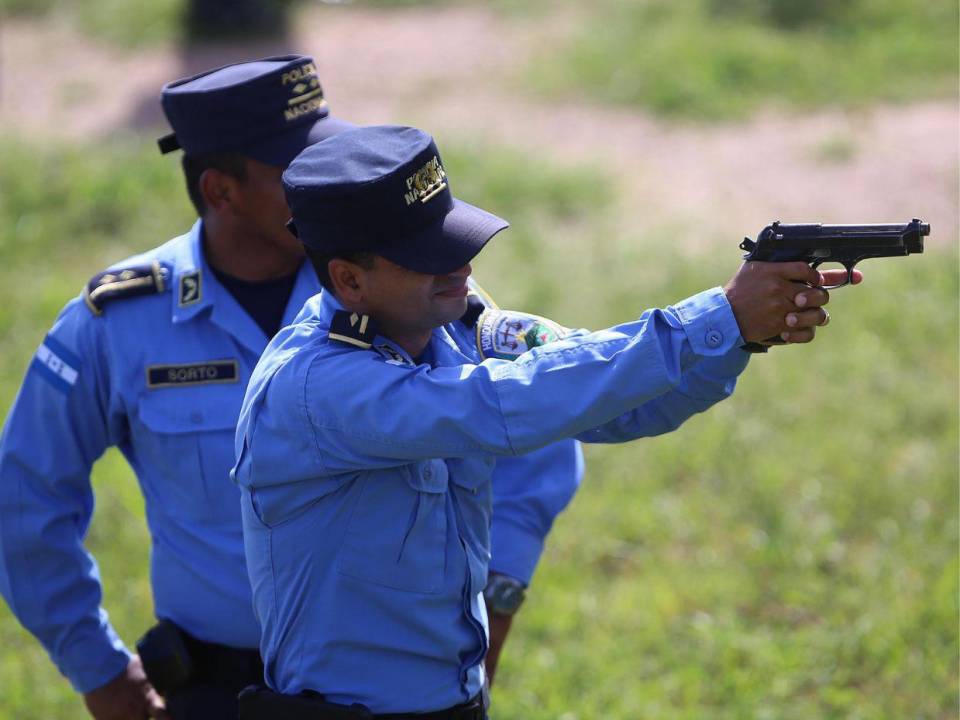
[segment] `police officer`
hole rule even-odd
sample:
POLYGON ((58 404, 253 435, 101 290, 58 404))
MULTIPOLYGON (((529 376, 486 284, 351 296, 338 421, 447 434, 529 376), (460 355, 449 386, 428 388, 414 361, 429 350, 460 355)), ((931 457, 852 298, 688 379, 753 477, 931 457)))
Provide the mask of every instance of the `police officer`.
POLYGON ((38 350, 5 425, 0 452, 0 590, 17 617, 41 642, 97 718, 161 717, 163 704, 145 678, 139 657, 130 654, 103 611, 96 563, 81 545, 93 508, 90 467, 108 446, 118 446, 136 473, 144 494, 151 541, 151 576, 156 614, 168 623, 154 633, 145 653, 157 654, 168 708, 174 717, 236 717, 235 693, 261 676, 258 624, 253 616, 243 554, 237 492, 228 481, 234 425, 247 378, 268 339, 317 289, 315 278, 302 261, 302 250, 283 226, 288 213, 279 181, 282 170, 302 148, 347 126, 330 116, 310 57, 286 56, 233 65, 169 84, 162 91, 162 106, 175 132, 160 141, 164 152, 182 148, 187 189, 201 219, 184 235, 95 276, 80 297, 67 304, 38 350), (166 675, 191 663, 191 679, 166 675))
POLYGON ((588 442, 618 442, 667 432, 730 394, 749 357, 741 345, 782 334, 787 342, 808 342, 827 317, 825 309, 821 275, 804 264, 746 264, 729 283, 599 332, 570 331, 544 318, 496 309, 469 291, 470 261, 507 222, 452 197, 449 179, 431 137, 413 128, 373 127, 351 130, 304 150, 283 176, 295 228, 328 292, 309 300, 295 323, 275 336, 252 374, 238 424, 235 479, 242 489, 244 536, 257 613, 263 624, 261 646, 269 688, 241 696, 248 717, 367 718, 485 718, 483 659, 488 641, 482 593, 487 580, 492 469, 496 458, 513 456, 574 435, 588 442))
MULTIPOLYGON (((236 718, 236 692, 245 685, 262 680, 258 623, 253 613, 242 545, 238 490, 227 478, 233 459, 234 428, 246 382, 267 341, 320 287, 299 243, 284 226, 289 214, 280 181, 281 170, 307 145, 350 126, 330 115, 311 57, 294 55, 232 65, 172 83, 163 88, 162 105, 175 133, 160 140, 164 152, 182 148, 187 189, 201 219, 186 234, 95 276, 80 297, 66 306, 36 353, 0 438, 0 591, 22 624, 36 635, 96 718, 161 717, 163 702, 145 678, 142 665, 113 630, 102 606, 96 562, 81 546, 94 506, 89 476, 92 463, 111 445, 119 447, 135 471, 144 494, 152 544, 151 575, 156 615, 163 621, 143 639, 141 655, 174 718, 236 718)), ((581 469, 579 447, 563 442, 498 467, 498 535, 502 569, 517 591, 503 593, 509 611, 532 573, 551 522, 575 490, 581 469)))

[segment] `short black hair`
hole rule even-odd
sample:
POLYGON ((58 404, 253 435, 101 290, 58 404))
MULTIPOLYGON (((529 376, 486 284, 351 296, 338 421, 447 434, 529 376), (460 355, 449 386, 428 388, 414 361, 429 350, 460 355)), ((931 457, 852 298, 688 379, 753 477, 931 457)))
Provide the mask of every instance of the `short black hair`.
POLYGON ((373 268, 375 253, 365 251, 350 253, 324 254, 304 244, 305 251, 317 275, 319 281, 325 290, 335 294, 328 267, 330 261, 336 259, 342 259, 356 264, 365 269, 373 268))
POLYGON ((207 169, 214 169, 224 173, 242 182, 247 179, 247 172, 246 157, 239 152, 218 152, 212 153, 190 155, 185 153, 182 158, 182 165, 189 197, 199 216, 203 216, 207 209, 200 190, 200 178, 207 169))

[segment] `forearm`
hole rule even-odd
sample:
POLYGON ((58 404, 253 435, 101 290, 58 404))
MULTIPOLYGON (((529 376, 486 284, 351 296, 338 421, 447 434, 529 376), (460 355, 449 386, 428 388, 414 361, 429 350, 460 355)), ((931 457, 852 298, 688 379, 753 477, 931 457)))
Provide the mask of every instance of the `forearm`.
MULTIPOLYGON (((612 330, 633 333, 629 343, 608 349, 600 348, 595 361, 603 367, 598 382, 590 382, 596 374, 589 375, 576 382, 560 384, 543 383, 539 393, 546 401, 537 406, 544 423, 565 422, 568 428, 566 434, 590 442, 621 441, 669 432, 690 416, 705 409, 732 391, 731 381, 744 369, 747 354, 738 349, 741 342, 737 323, 721 290, 715 287, 666 309, 646 312, 636 323, 617 327, 612 330), (610 414, 616 408, 622 412, 610 414)), ((507 387, 502 395, 509 434, 515 448, 524 448, 540 430, 537 424, 523 421, 523 408, 515 408, 515 389, 507 387)), ((545 353, 562 346, 562 342, 542 348, 545 353)), ((516 362, 525 362, 526 355, 516 362)))
POLYGON ((731 395, 735 389, 737 378, 749 362, 750 354, 735 347, 726 355, 716 358, 706 358, 686 372, 679 387, 629 412, 602 426, 578 435, 580 441, 592 443, 620 443, 642 437, 654 436, 673 431, 694 415, 703 412, 731 395))
POLYGON ((28 487, 12 473, 7 457, 0 461, 0 476, 5 492, 0 493, 0 592, 21 624, 38 639, 62 674, 66 676, 77 691, 85 692, 104 684, 123 670, 130 657, 101 607, 101 589, 94 559, 82 547, 75 514, 54 510, 48 505, 30 501, 37 491, 28 487))

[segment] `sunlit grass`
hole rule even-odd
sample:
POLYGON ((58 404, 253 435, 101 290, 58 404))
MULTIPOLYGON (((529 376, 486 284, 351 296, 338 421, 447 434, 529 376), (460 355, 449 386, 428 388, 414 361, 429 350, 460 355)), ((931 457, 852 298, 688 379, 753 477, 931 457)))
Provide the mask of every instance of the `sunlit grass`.
POLYGON ((849 0, 845 2, 803 2, 799 0, 642 0, 603 0, 580 8, 581 22, 574 23, 567 42, 549 42, 531 66, 532 88, 569 95, 580 94, 610 103, 642 106, 660 114, 704 120, 744 117, 761 105, 778 105, 786 109, 816 106, 851 107, 878 100, 911 101, 928 97, 957 97, 958 7, 949 0, 883 0, 849 0))

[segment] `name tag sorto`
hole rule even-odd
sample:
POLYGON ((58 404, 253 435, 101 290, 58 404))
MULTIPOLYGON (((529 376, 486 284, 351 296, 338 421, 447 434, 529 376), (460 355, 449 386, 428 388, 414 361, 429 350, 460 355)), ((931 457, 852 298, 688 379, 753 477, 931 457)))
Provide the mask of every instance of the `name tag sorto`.
POLYGON ((239 379, 238 360, 225 360, 185 364, 167 365, 153 365, 146 368, 148 388, 153 388, 220 383, 236 383, 239 379))

